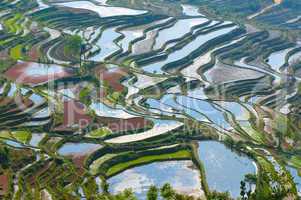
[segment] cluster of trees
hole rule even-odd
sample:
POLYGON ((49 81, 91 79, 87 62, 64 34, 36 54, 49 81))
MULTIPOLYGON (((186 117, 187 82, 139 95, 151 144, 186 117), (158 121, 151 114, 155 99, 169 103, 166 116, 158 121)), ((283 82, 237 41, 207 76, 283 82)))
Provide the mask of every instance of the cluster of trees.
POLYGON ((83 46, 83 41, 81 37, 77 35, 73 35, 71 36, 67 36, 64 47, 64 53, 67 55, 71 55, 77 58, 80 58, 83 46))
MULTIPOLYGON (((160 195, 162 197, 159 199, 169 200, 201 200, 200 198, 196 198, 192 196, 177 193, 172 187, 171 185, 167 183, 160 188, 158 188, 155 186, 151 186, 148 191, 147 194, 147 200, 158 200, 160 195)), ((116 195, 103 194, 98 196, 97 195, 97 200, 138 200, 138 199, 132 191, 133 190, 128 189, 116 195)))
POLYGON ((5 147, 0 146, 0 170, 1 168, 3 169, 7 169, 9 166, 10 161, 9 156, 9 152, 8 148, 4 146, 5 147))

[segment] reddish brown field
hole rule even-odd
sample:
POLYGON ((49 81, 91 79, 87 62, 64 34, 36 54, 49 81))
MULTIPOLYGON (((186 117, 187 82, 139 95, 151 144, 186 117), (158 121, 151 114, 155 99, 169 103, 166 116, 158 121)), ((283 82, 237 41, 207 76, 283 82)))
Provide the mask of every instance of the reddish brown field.
POLYGON ((39 45, 36 45, 32 47, 28 53, 28 56, 30 60, 34 61, 38 61, 39 57, 39 53, 38 49, 39 45))
POLYGON ((1 98, 0 101, 0 106, 6 106, 11 103, 12 103, 12 99, 10 98, 1 98))
POLYGON ((97 91, 97 95, 96 93, 98 99, 104 99, 106 97, 107 93, 106 93, 105 89, 101 88, 97 91))
POLYGON ((9 179, 7 175, 3 174, 4 175, 0 175, 0 196, 3 195, 4 195, 8 192, 9 186, 9 179))
POLYGON ((83 175, 85 172, 84 164, 85 160, 88 156, 89 155, 74 155, 73 157, 72 155, 72 160, 75 166, 76 166, 77 172, 79 175, 83 175))
MULTIPOLYGON (((65 68, 63 67, 62 66, 61 71, 54 72, 56 71, 51 71, 53 66, 54 65, 49 65, 49 73, 31 74, 27 71, 33 72, 31 73, 37 72, 42 69, 43 66, 45 67, 45 65, 40 65, 38 63, 28 62, 20 62, 5 72, 5 76, 9 79, 14 81, 17 83, 25 84, 30 85, 37 85, 45 83, 51 81, 66 77, 70 77, 70 76, 74 75, 74 70, 69 68, 65 68)), ((57 68, 60 66, 56 66, 57 68)))
POLYGON ((32 107, 35 104, 29 99, 25 98, 21 96, 17 96, 14 98, 7 97, 3 98, 0 98, 0 107, 1 107, 6 110, 7 113, 16 112, 21 112, 28 108, 32 107), (11 106, 9 109, 8 106, 11 106))
POLYGON ((101 80, 106 82, 112 87, 114 91, 118 91, 119 92, 123 91, 124 87, 120 82, 122 78, 128 76, 128 72, 126 69, 117 67, 112 69, 108 69, 104 67, 100 67, 95 70, 95 72, 97 77, 101 80))
POLYGON ((67 127, 65 128, 71 127, 75 125, 79 126, 80 128, 84 128, 90 124, 92 122, 92 118, 88 115, 87 114, 86 106, 79 102, 74 100, 69 100, 71 101, 65 101, 64 104, 64 118, 63 127, 67 127))

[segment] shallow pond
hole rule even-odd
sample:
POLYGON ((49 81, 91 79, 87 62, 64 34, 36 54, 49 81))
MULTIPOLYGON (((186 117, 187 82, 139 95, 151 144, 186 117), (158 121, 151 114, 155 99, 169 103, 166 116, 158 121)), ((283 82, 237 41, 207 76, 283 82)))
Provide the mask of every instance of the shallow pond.
POLYGON ((103 117, 113 117, 115 118, 128 119, 130 118, 137 117, 121 109, 117 108, 113 108, 108 106, 101 102, 93 102, 90 107, 90 109, 94 110, 97 115, 103 117))
POLYGON ((119 50, 120 46, 119 48, 114 42, 114 40, 121 36, 121 34, 116 32, 116 28, 110 28, 105 30, 104 30, 100 38, 96 43, 96 45, 100 48, 100 52, 89 58, 89 60, 96 61, 103 61, 106 57, 110 55, 116 51, 119 50))
POLYGON ((23 148, 24 147, 21 143, 14 141, 10 140, 6 140, 5 142, 6 144, 16 148, 23 148))
POLYGON ((225 110, 233 114, 236 120, 248 120, 250 117, 250 113, 247 109, 237 102, 233 102, 219 101, 215 101, 215 103, 222 107, 225 110))
POLYGON ((301 174, 298 174, 298 170, 292 167, 287 167, 287 169, 291 174, 294 179, 295 184, 296 184, 299 195, 300 197, 301 195, 301 174))
POLYGON ((35 76, 51 76, 53 74, 61 73, 65 72, 65 68, 58 65, 54 65, 52 64, 48 65, 39 63, 30 63, 32 64, 28 67, 27 67, 25 71, 24 71, 26 75, 35 76))
POLYGON ((230 28, 226 28, 211 32, 205 35, 201 35, 199 36, 193 41, 189 43, 185 46, 179 50, 175 51, 168 55, 166 59, 158 62, 152 63, 148 65, 143 67, 143 70, 150 73, 154 73, 163 74, 162 67, 167 64, 176 61, 185 57, 195 50, 196 50, 205 43, 212 39, 217 37, 228 33, 236 28, 237 27, 228 27, 230 28))
POLYGON ((73 8, 90 10, 91 11, 98 13, 100 17, 110 17, 124 15, 137 15, 146 13, 148 11, 130 9, 128 8, 118 7, 114 7, 102 5, 97 5, 91 2, 87 1, 72 1, 70 2, 58 3, 54 5, 56 5, 63 6, 73 8))
POLYGON ((64 67, 59 65, 53 64, 46 64, 31 62, 23 62, 19 61, 16 65, 12 67, 7 71, 6 70, 5 75, 10 79, 12 79, 18 83, 34 85, 44 83, 51 80, 55 80, 60 78, 72 76, 74 72, 73 68, 64 67))
POLYGON ((125 171, 120 174, 113 177, 108 180, 110 187, 110 191, 115 194, 127 188, 131 187, 139 199, 146 199, 146 195, 148 190, 151 185, 155 185, 158 187, 162 187, 165 183, 169 183, 179 192, 191 195, 199 196, 204 194, 201 189, 200 176, 199 172, 195 169, 191 161, 170 161, 166 162, 158 162, 138 167, 133 168, 125 171))
POLYGON ((199 148, 198 150, 200 159, 205 167, 206 178, 210 189, 215 190, 222 192, 229 191, 232 197, 236 198, 240 196, 240 181, 244 180, 244 176, 249 173, 255 173, 256 169, 252 161, 248 158, 244 156, 240 156, 229 149, 224 145, 218 142, 210 141, 203 141, 199 143, 199 148))
POLYGON ((37 94, 33 93, 29 98, 32 102, 34 102, 35 105, 40 105, 44 103, 45 101, 43 97, 37 94))
POLYGON ((171 131, 175 130, 183 126, 183 123, 178 121, 171 120, 151 119, 149 120, 152 120, 154 124, 152 128, 143 132, 141 132, 134 134, 125 135, 113 138, 105 141, 105 142, 110 143, 118 143, 116 144, 135 142, 145 140, 150 138, 169 133, 171 133, 171 131))
POLYGON ((172 27, 165 29, 159 32, 158 36, 156 39, 155 45, 154 48, 157 49, 161 48, 164 44, 170 40, 177 39, 184 36, 185 34, 189 33, 192 28, 193 27, 200 24, 204 23, 208 21, 208 19, 204 18, 193 18, 191 19, 185 19, 177 21, 172 27))
POLYGON ((103 146, 99 145, 101 144, 85 143, 65 143, 58 151, 58 153, 65 156, 68 155, 84 155, 90 153, 95 150, 103 146))
POLYGON ((45 134, 32 134, 31 141, 30 139, 29 145, 33 146, 34 147, 38 147, 38 145, 45 136, 45 134))
POLYGON ((122 48, 124 53, 125 52, 129 50, 130 42, 134 40, 143 36, 143 34, 144 28, 141 27, 140 29, 136 29, 132 30, 128 29, 126 30, 122 30, 121 32, 124 36, 124 37, 119 43, 119 44, 122 48))
POLYGON ((187 4, 182 4, 183 14, 187 16, 205 16, 198 12, 199 8, 196 6, 187 4))
POLYGON ((273 69, 278 72, 280 71, 280 67, 285 64, 286 58, 287 53, 292 50, 292 48, 288 48, 290 49, 287 49, 277 52, 271 54, 268 59, 268 63, 271 67, 273 69))
MULTIPOLYGON (((231 127, 229 123, 225 120, 224 113, 216 108, 216 105, 207 101, 191 98, 184 96, 178 96, 177 98, 177 102, 184 107, 188 108, 193 111, 196 111, 203 114, 204 115, 214 123, 218 126, 222 128, 229 129, 227 128, 231 127)), ((195 119, 200 121, 200 119, 204 121, 206 121, 201 118, 200 118, 197 116, 192 115, 195 119)))
POLYGON ((153 99, 149 99, 145 102, 149 104, 150 108, 156 109, 162 111, 162 113, 167 112, 169 116, 172 112, 174 117, 175 116, 181 118, 182 118, 181 112, 183 114, 185 114, 197 120, 198 121, 204 121, 208 122, 208 119, 201 113, 197 111, 199 110, 194 110, 190 107, 186 105, 178 104, 180 103, 176 102, 174 98, 176 96, 173 94, 166 94, 168 95, 164 95, 160 100, 153 99))
POLYGON ((39 6, 39 10, 41 10, 49 7, 50 6, 46 4, 42 1, 44 0, 37 0, 37 2, 39 6))
POLYGON ((249 69, 255 70, 269 75, 273 77, 274 77, 275 80, 274 81, 275 83, 279 83, 281 81, 281 77, 277 75, 277 74, 263 68, 261 68, 257 66, 250 64, 246 63, 245 60, 247 58, 242 58, 241 60, 237 61, 234 62, 234 65, 244 68, 249 69))
POLYGON ((15 94, 17 90, 17 87, 15 83, 13 83, 10 85, 10 89, 7 95, 9 97, 13 97, 15 94))

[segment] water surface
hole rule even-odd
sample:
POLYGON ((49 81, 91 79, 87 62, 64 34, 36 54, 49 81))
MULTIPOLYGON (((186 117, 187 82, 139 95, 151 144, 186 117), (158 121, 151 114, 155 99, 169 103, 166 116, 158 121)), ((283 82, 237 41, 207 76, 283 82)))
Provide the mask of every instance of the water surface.
POLYGON ((162 187, 165 183, 169 183, 178 191, 186 194, 199 196, 203 194, 201 190, 200 174, 194 167, 192 161, 169 161, 167 162, 158 162, 138 167, 133 168, 125 171, 120 174, 113 177, 108 180, 110 187, 110 192, 115 194, 127 188, 131 187, 139 199, 146 199, 146 194, 148 190, 151 185, 155 185, 158 187, 162 187))
POLYGON ((58 151, 58 153, 65 156, 68 155, 76 155, 76 154, 80 155, 84 155, 90 153, 95 150, 101 147, 101 145, 100 144, 86 143, 65 143, 58 151))
POLYGON ((146 13, 148 11, 130 9, 128 8, 118 7, 114 7, 102 5, 95 5, 94 3, 87 1, 72 1, 70 2, 58 3, 54 5, 56 5, 63 6, 73 8, 90 10, 91 11, 98 13, 100 17, 110 17, 124 15, 137 15, 146 13))
POLYGON ((222 144, 218 142, 210 141, 203 141, 199 143, 199 148, 198 150, 200 159, 205 167, 206 178, 210 189, 215 190, 222 192, 229 191, 232 197, 236 198, 240 196, 240 181, 244 180, 244 176, 249 173, 255 173, 256 169, 251 160, 244 156, 240 156, 232 151, 222 144))

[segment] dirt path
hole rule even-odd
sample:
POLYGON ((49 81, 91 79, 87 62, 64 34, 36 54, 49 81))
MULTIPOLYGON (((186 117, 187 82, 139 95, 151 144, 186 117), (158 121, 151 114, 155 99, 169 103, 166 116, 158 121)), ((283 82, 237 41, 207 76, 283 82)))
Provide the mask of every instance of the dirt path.
POLYGON ((258 12, 251 15, 246 18, 249 20, 250 20, 260 15, 262 15, 262 14, 276 6, 280 5, 278 4, 274 4, 270 5, 264 8, 258 12))

